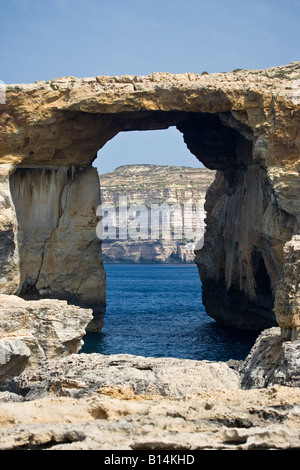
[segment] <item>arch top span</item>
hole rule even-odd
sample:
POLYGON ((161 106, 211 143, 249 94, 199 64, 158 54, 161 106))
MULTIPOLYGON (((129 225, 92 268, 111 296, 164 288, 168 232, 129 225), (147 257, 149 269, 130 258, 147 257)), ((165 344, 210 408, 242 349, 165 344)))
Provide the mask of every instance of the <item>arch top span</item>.
MULTIPOLYGON (((6 283, 1 292, 62 298, 81 304, 103 307, 105 278, 100 253, 101 243, 96 238, 96 209, 100 196, 97 172, 91 165, 100 149, 119 132, 165 129, 173 125, 180 131, 189 150, 206 166, 217 171, 216 178, 206 196, 207 225, 204 245, 195 257, 203 287, 203 299, 208 314, 217 319, 236 326, 256 328, 265 327, 277 323, 273 311, 276 287, 284 272, 284 244, 299 232, 300 222, 300 140, 299 61, 288 65, 264 70, 240 70, 217 74, 180 74, 154 73, 145 77, 132 76, 79 78, 69 77, 31 84, 7 85, 5 91, 5 103, 0 105, 0 164, 10 184, 3 185, 10 194, 5 200, 10 203, 10 227, 14 227, 14 240, 8 245, 11 252, 1 259, 6 273, 8 260, 16 260, 15 269, 20 272, 12 278, 20 280, 18 285, 6 283), (82 256, 72 258, 72 238, 82 256), (42 200, 46 210, 39 210, 39 219, 33 209, 42 200), (66 243, 67 263, 62 262, 62 245, 66 243), (99 260, 98 267, 90 269, 91 261, 99 260), (79 199, 87 187, 86 200, 79 199)), ((1 228, 6 233, 7 219, 1 228)))
POLYGON ((256 151, 260 159, 273 164, 282 163, 282 151, 294 160, 296 151, 294 130, 295 115, 286 111, 299 108, 299 104, 295 98, 295 90, 291 85, 291 79, 297 76, 299 63, 267 70, 255 71, 238 71, 229 73, 209 74, 180 74, 154 73, 144 77, 135 76, 78 78, 70 77, 32 84, 6 85, 6 103, 0 106, 0 124, 2 129, 0 143, 0 161, 25 165, 52 165, 61 166, 90 164, 96 153, 104 144, 120 131, 160 129, 179 124, 192 114, 217 115, 224 125, 237 131, 248 138, 252 135, 261 142, 256 151), (282 118, 285 122, 285 132, 282 134, 282 118))

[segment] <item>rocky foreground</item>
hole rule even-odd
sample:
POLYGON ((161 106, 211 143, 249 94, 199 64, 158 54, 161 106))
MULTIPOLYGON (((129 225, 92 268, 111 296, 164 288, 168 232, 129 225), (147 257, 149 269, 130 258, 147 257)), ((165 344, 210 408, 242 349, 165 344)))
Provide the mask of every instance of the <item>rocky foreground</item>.
MULTIPOLYGON (((239 363, 235 362, 223 363, 165 358, 148 358, 125 355, 104 356, 99 354, 74 354, 64 358, 53 360, 34 370, 28 370, 9 381, 0 394, 0 449, 37 450, 41 449, 60 450, 214 450, 298 449, 300 445, 300 405, 299 368, 294 370, 289 377, 284 376, 285 366, 284 361, 272 372, 264 370, 269 379, 269 384, 256 383, 254 388, 248 388, 249 381, 243 384, 243 377, 254 376, 253 356, 259 353, 264 340, 279 344, 280 332, 276 327, 262 334, 247 361, 239 363), (293 386, 280 385, 281 380, 293 386)), ((258 378, 262 375, 262 360, 256 374, 258 378)))
POLYGON ((68 305, 63 301, 46 299, 26 301, 15 296, 0 295, 0 450, 37 450, 41 449, 62 450, 214 450, 300 449, 300 366, 299 307, 299 237, 295 237, 286 247, 285 277, 279 287, 276 314, 282 326, 263 331, 245 361, 223 363, 165 358, 148 358, 123 355, 104 356, 99 354, 79 354, 86 327, 92 316, 92 311, 68 305))

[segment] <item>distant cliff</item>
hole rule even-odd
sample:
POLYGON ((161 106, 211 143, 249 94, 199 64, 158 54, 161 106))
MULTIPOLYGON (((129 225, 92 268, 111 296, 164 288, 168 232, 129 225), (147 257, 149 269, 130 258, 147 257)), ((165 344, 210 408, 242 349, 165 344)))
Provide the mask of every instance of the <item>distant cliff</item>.
POLYGON ((204 206, 206 191, 214 179, 215 172, 204 168, 194 168, 179 166, 165 166, 145 164, 141 165, 128 165, 122 166, 111 172, 100 176, 101 193, 103 212, 103 260, 107 262, 186 263, 193 263, 196 244, 202 242, 205 215, 204 206))

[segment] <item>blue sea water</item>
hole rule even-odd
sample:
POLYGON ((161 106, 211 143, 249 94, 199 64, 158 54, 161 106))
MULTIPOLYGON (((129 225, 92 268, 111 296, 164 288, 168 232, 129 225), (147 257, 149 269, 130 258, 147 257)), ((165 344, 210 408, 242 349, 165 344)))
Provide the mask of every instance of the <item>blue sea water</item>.
POLYGON ((118 264, 106 264, 105 268, 107 275, 107 309, 102 333, 87 333, 84 339, 84 345, 81 352, 88 353, 96 352, 107 355, 114 354, 129 354, 150 357, 169 357, 201 360, 226 361, 230 359, 243 360, 249 352, 259 332, 239 330, 219 324, 207 315, 202 304, 201 283, 196 265, 118 264))

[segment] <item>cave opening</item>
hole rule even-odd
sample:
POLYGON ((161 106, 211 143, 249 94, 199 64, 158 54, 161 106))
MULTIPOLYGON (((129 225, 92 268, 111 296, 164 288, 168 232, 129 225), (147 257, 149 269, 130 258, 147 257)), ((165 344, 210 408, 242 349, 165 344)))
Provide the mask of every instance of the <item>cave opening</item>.
POLYGON ((261 253, 255 247, 251 254, 251 258, 253 269, 253 274, 255 283, 255 287, 256 295, 264 299, 264 302, 269 309, 273 309, 274 304, 274 300, 272 290, 271 280, 267 270, 264 259, 261 253))

